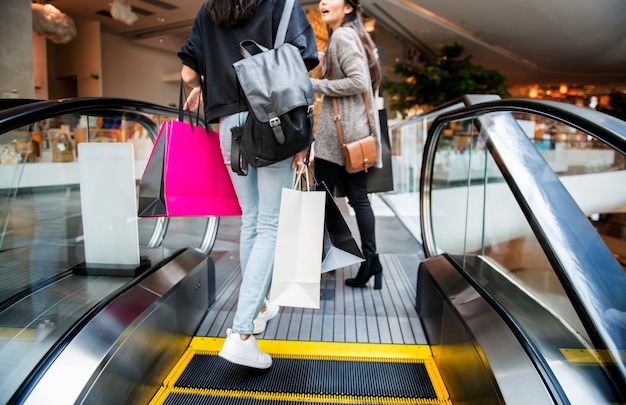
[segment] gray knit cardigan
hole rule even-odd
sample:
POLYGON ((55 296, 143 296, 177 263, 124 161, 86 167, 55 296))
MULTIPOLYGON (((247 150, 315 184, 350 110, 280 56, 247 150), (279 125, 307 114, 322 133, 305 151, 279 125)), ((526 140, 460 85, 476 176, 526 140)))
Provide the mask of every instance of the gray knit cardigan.
POLYGON ((351 27, 339 27, 332 33, 325 56, 329 60, 333 75, 333 81, 327 77, 322 79, 312 79, 314 92, 323 95, 322 105, 317 121, 314 149, 316 157, 341 165, 345 165, 338 139, 334 116, 332 97, 337 98, 343 136, 346 143, 363 137, 371 133, 367 118, 365 105, 362 94, 366 91, 369 98, 370 112, 372 120, 372 130, 377 140, 378 150, 378 155, 375 167, 382 167, 379 118, 376 103, 372 89, 366 54, 358 35, 351 27))

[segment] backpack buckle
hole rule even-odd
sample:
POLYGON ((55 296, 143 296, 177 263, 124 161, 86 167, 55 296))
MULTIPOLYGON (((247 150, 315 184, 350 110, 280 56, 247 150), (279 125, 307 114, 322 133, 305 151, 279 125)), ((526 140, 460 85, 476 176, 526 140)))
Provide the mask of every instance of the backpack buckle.
POLYGON ((269 120, 269 126, 273 128, 281 125, 281 122, 279 118, 278 117, 274 117, 269 120))

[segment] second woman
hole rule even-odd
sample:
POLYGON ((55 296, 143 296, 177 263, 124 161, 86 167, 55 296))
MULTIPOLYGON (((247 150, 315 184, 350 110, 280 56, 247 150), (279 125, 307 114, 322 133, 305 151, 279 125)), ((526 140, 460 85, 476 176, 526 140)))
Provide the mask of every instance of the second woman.
POLYGON ((382 267, 377 253, 375 231, 375 219, 367 193, 367 172, 363 171, 350 174, 346 172, 335 120, 339 118, 345 144, 372 134, 377 139, 378 153, 376 167, 382 167, 380 152, 380 133, 374 93, 381 81, 381 73, 374 44, 364 28, 361 15, 361 5, 359 0, 320 0, 319 7, 322 20, 328 25, 329 37, 322 62, 321 79, 312 79, 314 92, 324 95, 322 105, 318 118, 315 145, 315 175, 318 182, 324 182, 332 193, 337 182, 343 182, 348 200, 355 212, 363 253, 367 261, 362 263, 356 276, 345 281, 346 285, 353 287, 365 287, 372 276, 375 278, 374 289, 382 289, 382 267), (337 104, 339 117, 335 117, 333 98, 337 104))

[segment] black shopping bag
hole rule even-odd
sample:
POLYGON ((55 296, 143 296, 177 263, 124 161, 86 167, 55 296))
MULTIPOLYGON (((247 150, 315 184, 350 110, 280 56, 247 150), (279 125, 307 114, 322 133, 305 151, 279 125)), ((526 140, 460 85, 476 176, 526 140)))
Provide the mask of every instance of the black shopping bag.
POLYGON ((324 229, 323 247, 321 273, 328 272, 343 267, 362 262, 365 260, 361 251, 352 235, 350 230, 341 213, 341 212, 327 186, 323 182, 316 187, 326 192, 326 199, 324 229))
POLYGON ((162 136, 163 126, 161 128, 152 151, 150 158, 141 179, 141 184, 139 188, 138 217, 149 216, 163 216, 167 214, 167 210, 165 204, 163 173, 164 173, 165 145, 165 136, 162 136))

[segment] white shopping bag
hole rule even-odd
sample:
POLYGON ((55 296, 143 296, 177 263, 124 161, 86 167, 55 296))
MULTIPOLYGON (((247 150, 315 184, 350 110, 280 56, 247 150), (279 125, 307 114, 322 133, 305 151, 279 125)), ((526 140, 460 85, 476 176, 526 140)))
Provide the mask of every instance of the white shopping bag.
POLYGON ((272 281, 268 300, 273 304, 281 306, 308 308, 320 308, 320 287, 325 205, 326 199, 326 191, 305 191, 283 188, 282 193, 272 281))

